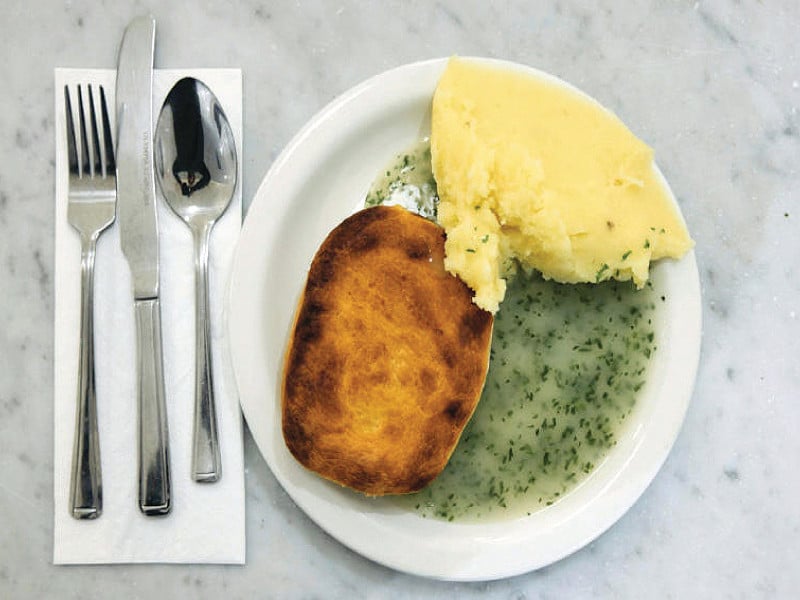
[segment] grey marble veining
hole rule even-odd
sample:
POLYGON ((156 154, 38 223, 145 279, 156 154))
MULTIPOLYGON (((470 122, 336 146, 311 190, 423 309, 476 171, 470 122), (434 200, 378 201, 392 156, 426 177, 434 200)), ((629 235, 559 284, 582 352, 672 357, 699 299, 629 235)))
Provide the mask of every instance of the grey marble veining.
POLYGON ((0 185, 0 276, 5 283, 0 308, 0 347, 4 364, 0 381, 0 509, 0 597, 409 597, 658 597, 785 598, 797 596, 800 580, 795 563, 800 553, 800 481, 796 467, 800 451, 800 272, 800 173, 800 4, 790 0, 759 3, 730 0, 703 1, 498 3, 474 2, 152 2, 102 4, 86 0, 29 2, 7 1, 0 27, 0 129, 2 133, 0 185), (529 64, 572 82, 617 112, 636 133, 655 148, 657 160, 678 197, 695 240, 704 296, 704 342, 694 398, 676 445, 656 479, 632 509, 604 535, 578 553, 541 571, 506 580, 480 584, 439 583, 396 573, 350 552, 315 526, 281 490, 250 439, 246 439, 248 562, 246 567, 152 566, 55 568, 50 563, 52 542, 53 138, 53 68, 57 66, 113 67, 121 33, 128 18, 149 10, 158 19, 157 65, 165 67, 231 66, 243 69, 245 101, 244 197, 247 204, 273 160, 302 124, 336 95, 373 74, 407 62, 452 54, 496 56, 529 64))

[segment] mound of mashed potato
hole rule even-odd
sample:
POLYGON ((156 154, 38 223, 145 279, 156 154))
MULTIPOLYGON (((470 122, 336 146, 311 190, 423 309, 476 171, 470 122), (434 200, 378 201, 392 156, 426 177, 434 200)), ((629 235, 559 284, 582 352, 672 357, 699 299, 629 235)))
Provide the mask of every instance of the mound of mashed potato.
POLYGON ((639 288, 648 280, 650 261, 666 257, 679 258, 694 245, 680 214, 654 167, 652 149, 634 136, 616 116, 583 95, 556 82, 511 69, 453 57, 441 77, 433 99, 431 145, 433 170, 440 198, 437 218, 447 233, 445 267, 468 284, 475 294, 474 302, 482 308, 495 313, 505 294, 505 279, 519 267, 540 271, 547 278, 567 283, 632 279, 639 288))

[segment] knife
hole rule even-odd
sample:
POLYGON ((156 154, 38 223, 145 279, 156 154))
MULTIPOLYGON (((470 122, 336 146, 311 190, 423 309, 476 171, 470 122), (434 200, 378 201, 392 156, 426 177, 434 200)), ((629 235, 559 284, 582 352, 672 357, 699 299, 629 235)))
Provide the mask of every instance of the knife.
POLYGON ((131 271, 136 324, 137 362, 139 508, 146 515, 166 515, 171 509, 171 490, 167 420, 163 371, 159 292, 158 232, 153 173, 152 136, 152 73, 156 23, 152 17, 139 17, 130 22, 125 31, 119 51, 116 86, 116 110, 118 131, 117 164, 117 211, 121 248, 131 271))

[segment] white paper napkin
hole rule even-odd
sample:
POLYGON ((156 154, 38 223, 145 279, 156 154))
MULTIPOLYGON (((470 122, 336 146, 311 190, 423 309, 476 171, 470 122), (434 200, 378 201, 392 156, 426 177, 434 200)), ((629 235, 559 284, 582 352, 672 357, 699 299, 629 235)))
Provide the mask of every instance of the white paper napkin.
POLYGON ((67 223, 68 181, 63 87, 68 83, 75 108, 75 84, 92 82, 97 102, 97 85, 103 85, 114 130, 115 70, 55 69, 56 178, 55 219, 54 478, 54 564, 159 562, 172 563, 245 563, 245 505, 241 416, 225 332, 223 304, 234 248, 241 225, 242 111, 241 71, 237 69, 155 70, 153 81, 153 127, 167 92, 182 76, 193 76, 205 82, 218 98, 230 122, 237 143, 239 175, 235 197, 212 231, 209 270, 211 328, 214 376, 222 460, 222 480, 212 484, 195 484, 190 475, 194 377, 194 279, 192 241, 189 228, 167 207, 157 188, 163 351, 172 476, 172 512, 164 517, 145 517, 138 509, 137 475, 135 329, 130 271, 121 251, 116 223, 101 235, 97 249, 95 275, 95 354, 103 493, 103 512, 99 519, 79 521, 70 516, 68 496, 76 409, 80 290, 80 244, 77 234, 67 223))

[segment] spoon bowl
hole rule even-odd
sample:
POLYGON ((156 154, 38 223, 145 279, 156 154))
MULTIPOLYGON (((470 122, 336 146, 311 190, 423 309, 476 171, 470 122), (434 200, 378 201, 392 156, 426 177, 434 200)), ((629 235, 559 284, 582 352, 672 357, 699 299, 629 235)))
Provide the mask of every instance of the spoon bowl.
POLYGON ((237 156, 233 132, 222 108, 211 90, 198 79, 187 77, 177 82, 167 96, 158 119, 155 136, 155 169, 160 188, 170 208, 191 227, 201 229, 212 224, 224 213, 231 201, 237 180, 237 156))
POLYGON ((196 343, 195 405, 192 462, 192 476, 195 481, 214 482, 221 478, 221 463, 215 410, 208 312, 208 250, 211 231, 214 224, 229 206, 236 187, 238 170, 236 146, 232 130, 219 101, 207 86, 197 79, 186 77, 177 82, 166 97, 156 127, 154 148, 156 180, 168 205, 191 229, 194 239, 196 343))

